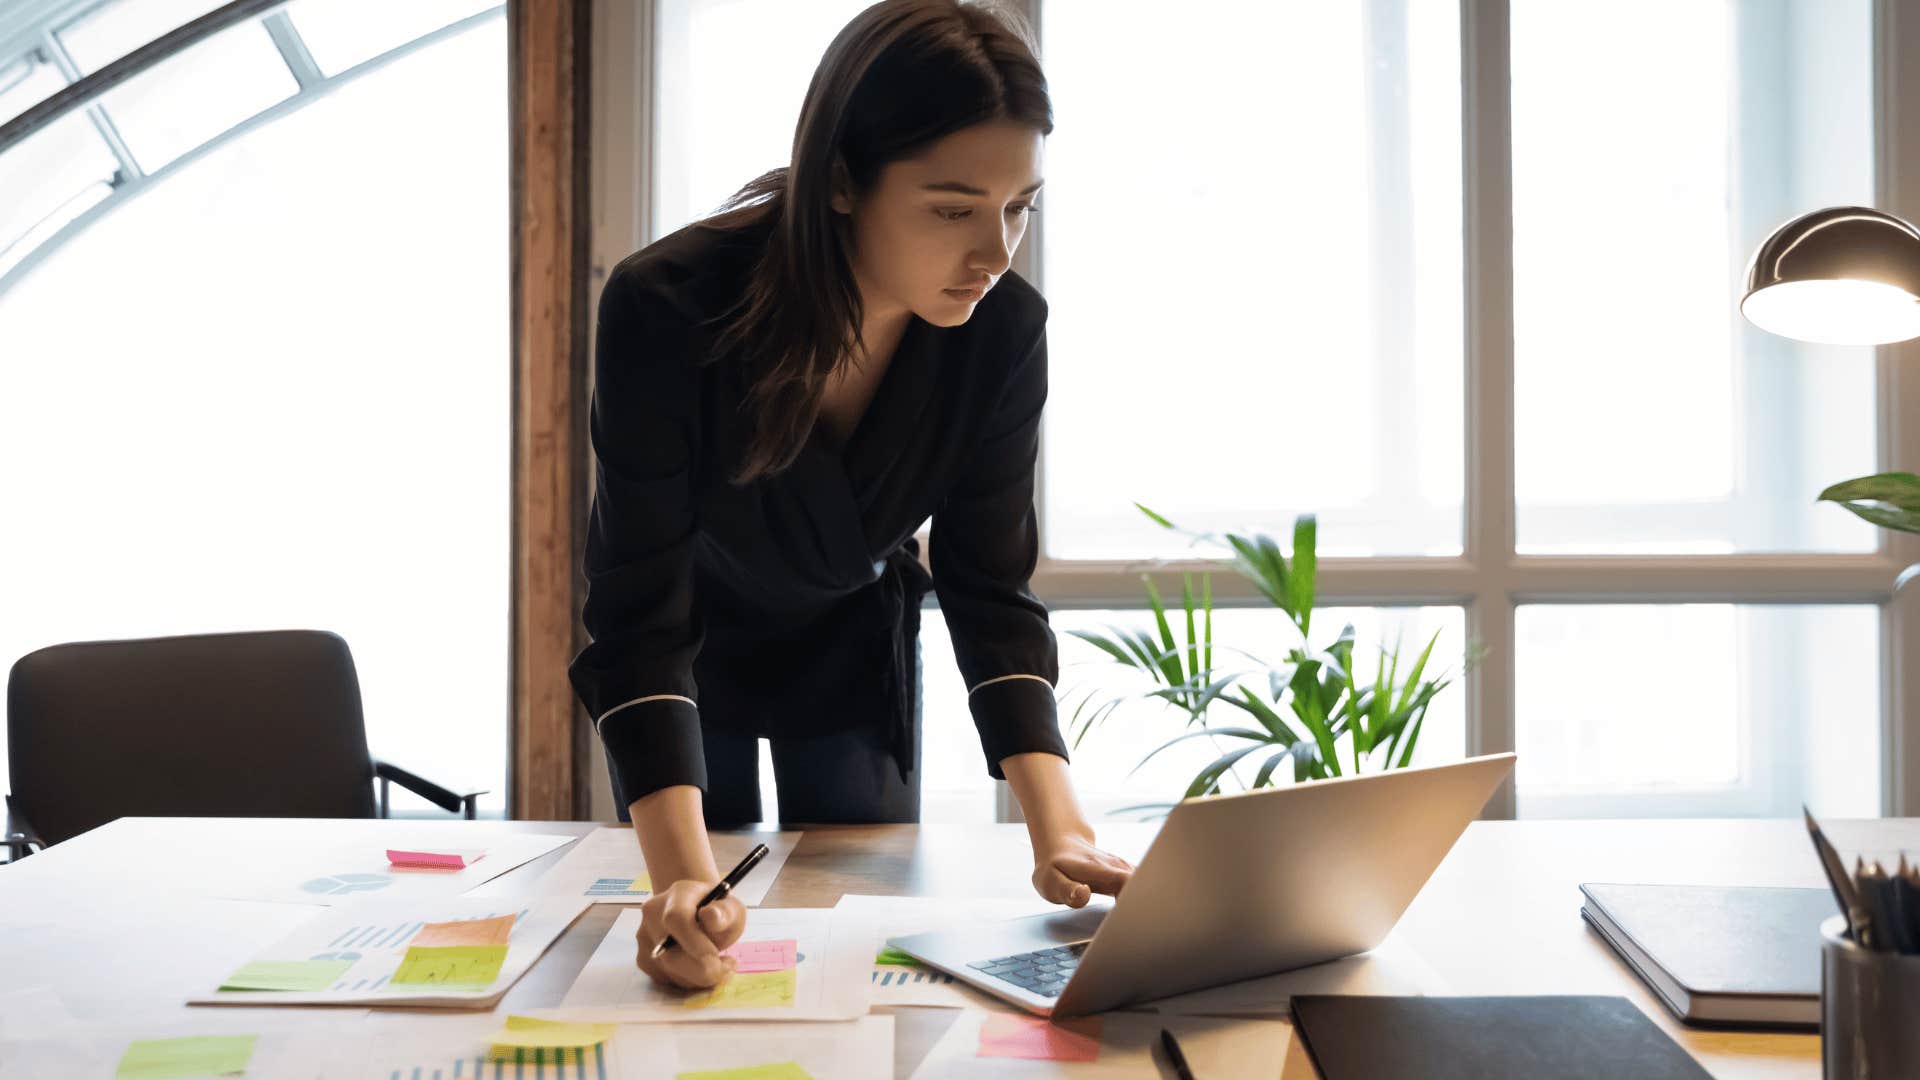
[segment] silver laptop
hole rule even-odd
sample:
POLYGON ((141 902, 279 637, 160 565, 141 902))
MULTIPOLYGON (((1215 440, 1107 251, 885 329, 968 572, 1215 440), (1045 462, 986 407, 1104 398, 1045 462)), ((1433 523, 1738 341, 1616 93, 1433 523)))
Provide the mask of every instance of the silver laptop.
POLYGON ((1113 904, 889 939, 890 945, 941 971, 1038 1014, 1079 1015, 1323 962, 1377 946, 1514 765, 1515 755, 1503 752, 1452 764, 1399 770, 1184 801, 1176 805, 1113 904))

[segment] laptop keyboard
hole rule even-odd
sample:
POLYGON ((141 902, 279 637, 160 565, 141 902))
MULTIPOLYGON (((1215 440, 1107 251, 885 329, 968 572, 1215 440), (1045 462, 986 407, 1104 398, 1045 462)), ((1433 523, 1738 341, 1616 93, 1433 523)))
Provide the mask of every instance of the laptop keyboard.
POLYGON ((1062 989, 1075 970, 1088 942, 1077 943, 970 963, 970 967, 1045 997, 1058 997, 1062 989))

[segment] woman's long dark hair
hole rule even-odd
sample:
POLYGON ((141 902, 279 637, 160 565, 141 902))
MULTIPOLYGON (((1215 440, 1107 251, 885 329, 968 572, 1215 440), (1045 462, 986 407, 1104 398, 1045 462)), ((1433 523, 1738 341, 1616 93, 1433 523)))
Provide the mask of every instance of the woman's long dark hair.
POLYGON ((828 377, 843 358, 862 348, 863 306, 852 270, 852 223, 829 204, 838 175, 857 199, 871 190, 885 164, 914 156, 938 138, 983 121, 1010 120, 1049 135, 1053 129, 1051 103, 1026 20, 993 0, 881 0, 854 17, 831 42, 812 77, 797 124, 789 165, 763 174, 738 191, 700 224, 729 231, 770 224, 767 243, 738 302, 722 319, 728 322, 707 362, 738 350, 748 374, 749 437, 729 479, 738 486, 786 470, 801 451, 820 410, 828 377))

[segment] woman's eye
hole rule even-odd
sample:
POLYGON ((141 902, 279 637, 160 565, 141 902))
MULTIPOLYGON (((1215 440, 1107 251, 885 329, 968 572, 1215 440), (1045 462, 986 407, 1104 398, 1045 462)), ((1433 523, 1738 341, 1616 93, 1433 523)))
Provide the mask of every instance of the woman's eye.
MULTIPOLYGON (((942 208, 936 208, 935 212, 946 222, 955 222, 963 219, 971 214, 971 209, 964 209, 954 210, 942 208)), ((1009 208, 1009 213, 1039 213, 1039 207, 1028 204, 1009 208)))

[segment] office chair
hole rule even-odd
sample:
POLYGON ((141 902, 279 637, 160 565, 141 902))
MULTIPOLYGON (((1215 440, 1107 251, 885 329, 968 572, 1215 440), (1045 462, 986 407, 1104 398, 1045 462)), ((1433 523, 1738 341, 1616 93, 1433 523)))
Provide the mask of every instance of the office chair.
POLYGON ((389 784, 396 783, 445 809, 474 819, 480 789, 452 790, 369 755, 356 670, 345 640, 329 631, 283 630, 59 644, 32 652, 13 664, 6 689, 10 789, 1 842, 17 859, 123 816, 387 817, 389 784))

